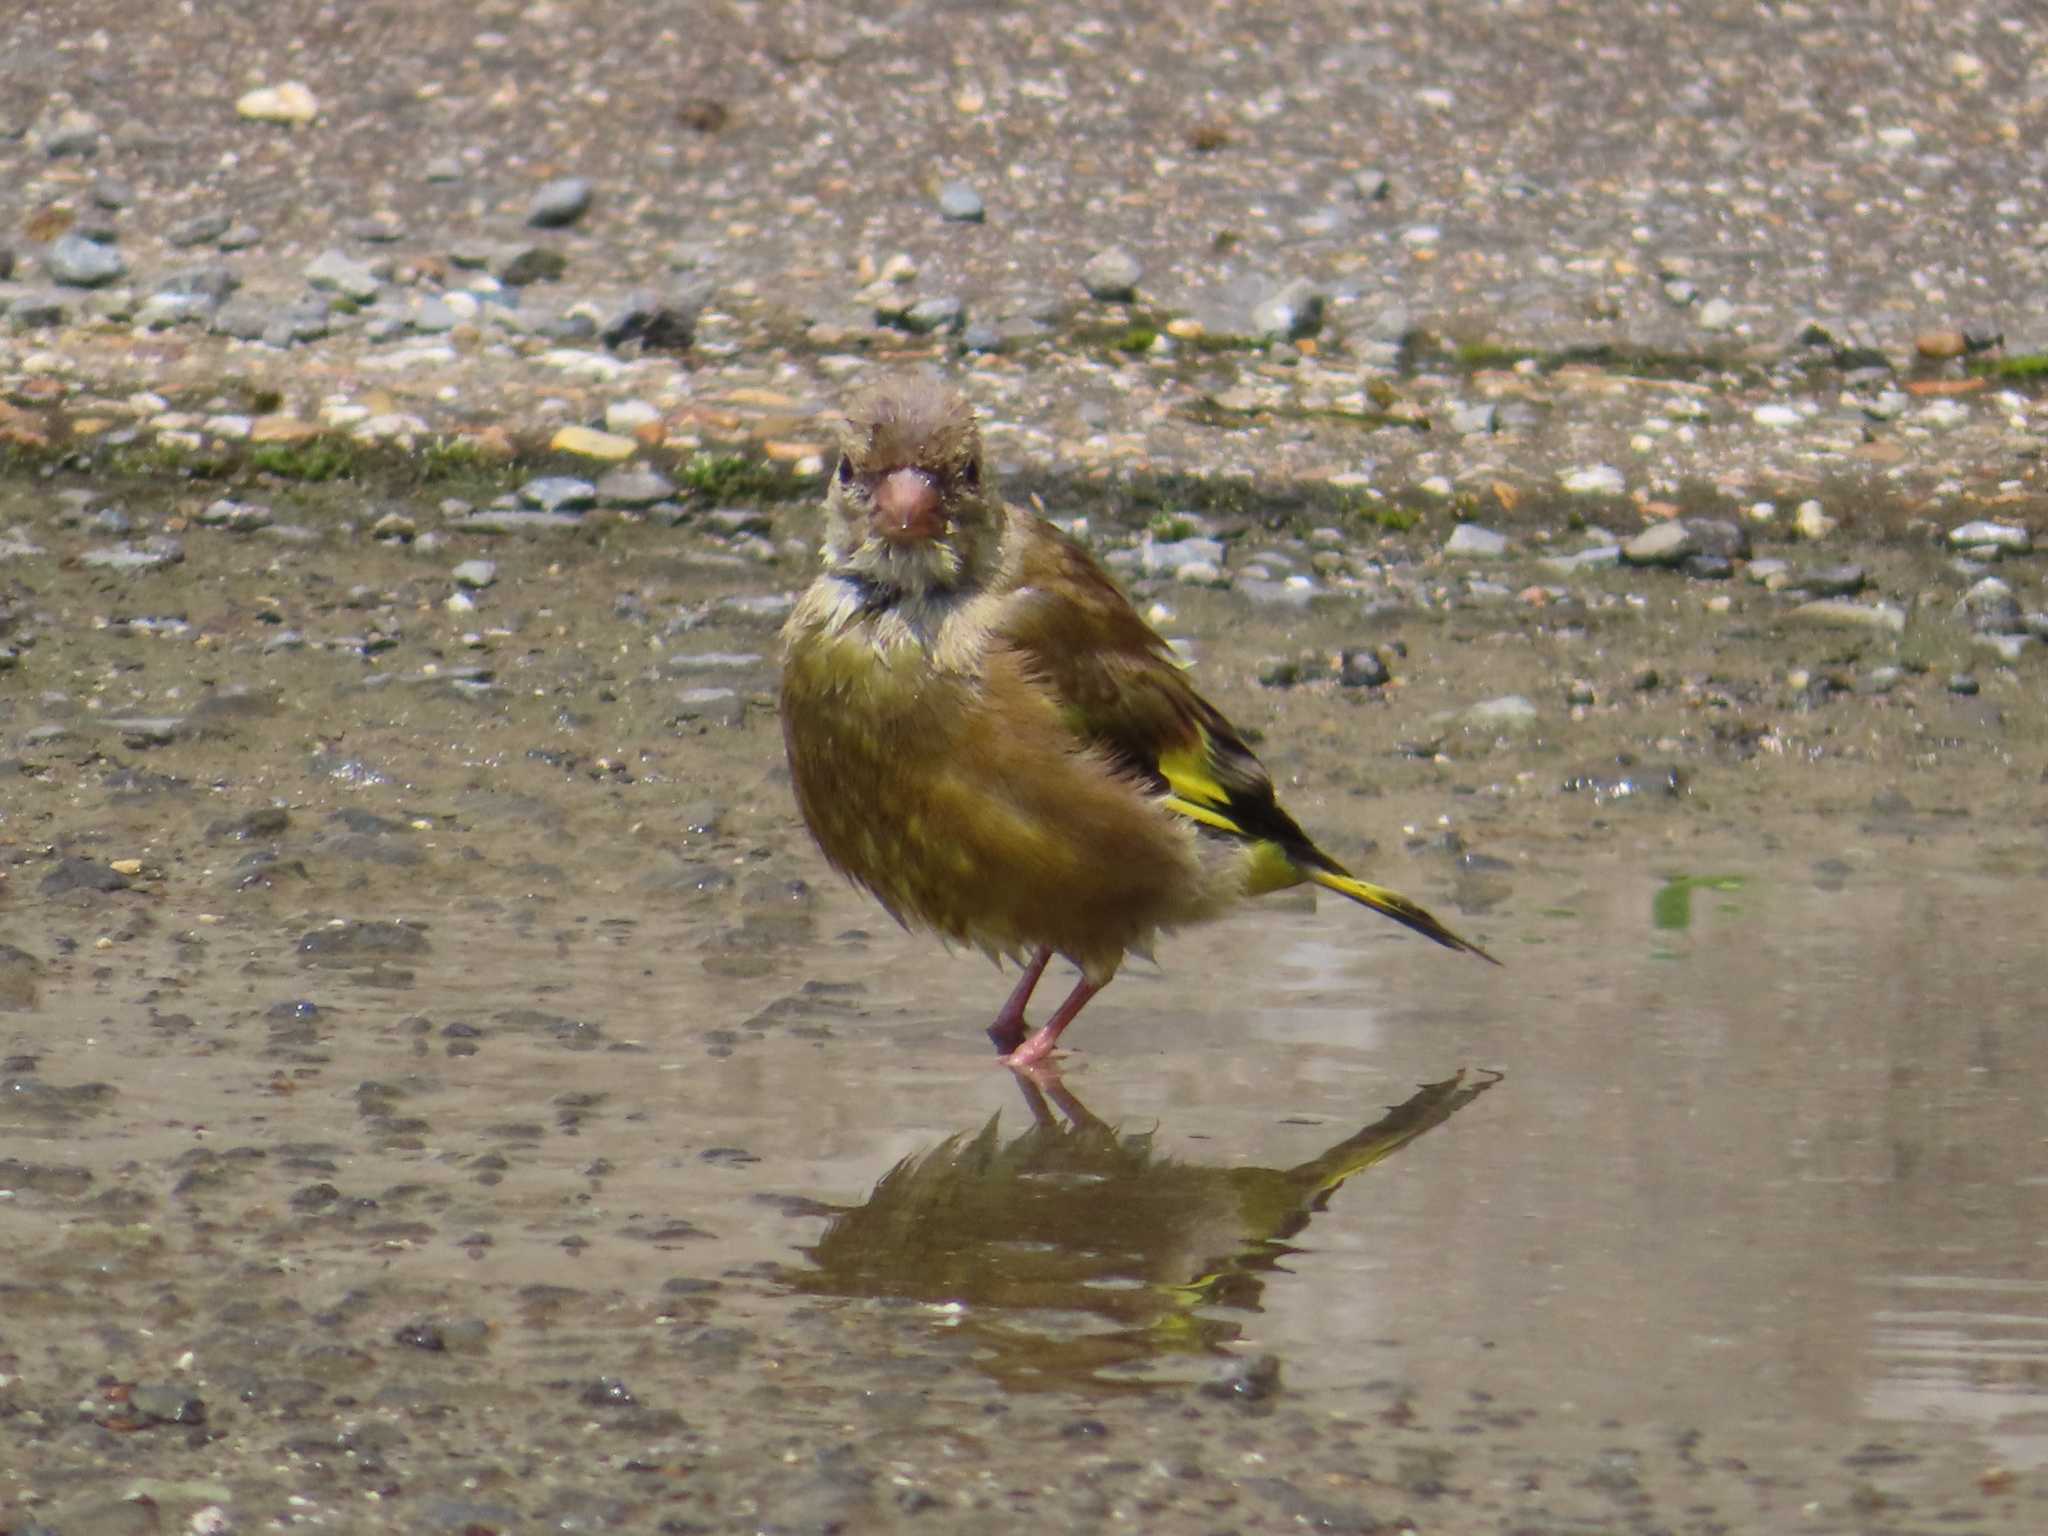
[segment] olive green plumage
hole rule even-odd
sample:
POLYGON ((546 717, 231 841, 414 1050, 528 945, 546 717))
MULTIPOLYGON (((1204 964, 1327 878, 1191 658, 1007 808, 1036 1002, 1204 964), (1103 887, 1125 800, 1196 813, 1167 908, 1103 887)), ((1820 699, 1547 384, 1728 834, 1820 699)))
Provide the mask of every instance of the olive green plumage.
POLYGON ((1482 952, 1404 897, 1349 877, 1282 809, 1258 760, 1087 552, 1042 518, 1007 505, 988 487, 973 412, 958 395, 926 380, 894 380, 849 402, 827 508, 823 574, 805 591, 784 631, 782 718, 799 807, 826 856, 905 922, 1034 966, 990 1033, 1015 1051, 1024 997, 1049 951, 1079 965, 1083 984, 1041 1035, 1014 1053, 1019 1065, 1041 1060, 1075 1011, 1158 933, 1216 916, 1246 896, 1314 880, 1454 948, 1482 952))

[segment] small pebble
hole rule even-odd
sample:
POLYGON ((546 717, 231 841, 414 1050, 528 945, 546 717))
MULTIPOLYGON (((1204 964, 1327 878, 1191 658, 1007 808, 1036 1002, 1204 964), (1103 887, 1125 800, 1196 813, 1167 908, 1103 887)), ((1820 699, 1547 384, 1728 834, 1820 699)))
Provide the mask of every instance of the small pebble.
POLYGON ((319 113, 319 102, 313 92, 301 82, 295 80, 247 91, 236 101, 236 111, 241 116, 252 120, 292 125, 310 123, 319 113))
POLYGON ((1082 285, 1091 297, 1101 302, 1129 302, 1135 299, 1137 285, 1143 275, 1140 265, 1132 255, 1120 248, 1109 248, 1095 254, 1084 265, 1080 274, 1082 285))
POLYGON ((569 177, 550 182, 538 189, 528 204, 525 222, 531 228, 556 228, 568 226, 578 221, 589 209, 593 196, 593 185, 587 178, 569 177))
POLYGON ((55 282, 69 286, 88 288, 102 287, 126 275, 128 268, 127 260, 117 249, 67 232, 52 242, 43 257, 44 268, 55 282))
POLYGON ((1462 523, 1455 528, 1443 546, 1443 552, 1447 557, 1478 558, 1500 558, 1508 552, 1508 541, 1506 534, 1471 523, 1462 523))
POLYGON ((1569 471, 1562 477, 1561 486, 1568 493, 1580 495, 1619 495, 1626 490, 1626 481, 1621 471, 1612 466, 1600 464, 1569 471))
POLYGON ((985 210, 982 198, 972 185, 963 181, 952 181, 939 188, 937 203, 942 217, 949 222, 965 222, 978 223, 984 220, 985 210))

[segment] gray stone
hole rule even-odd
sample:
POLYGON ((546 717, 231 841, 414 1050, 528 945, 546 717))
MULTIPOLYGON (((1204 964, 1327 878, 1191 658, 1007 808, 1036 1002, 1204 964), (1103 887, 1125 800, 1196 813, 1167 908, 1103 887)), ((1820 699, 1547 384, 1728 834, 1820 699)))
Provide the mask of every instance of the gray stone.
POLYGON ((1729 520, 1706 518, 1685 518, 1684 523, 1699 552, 1729 560, 1746 559, 1750 552, 1749 534, 1741 524, 1729 520))
POLYGON ((586 213, 592 202, 593 186, 587 178, 571 177, 551 182, 540 188, 529 203, 525 221, 530 227, 543 228, 565 227, 576 222, 586 213))
POLYGON ((1560 479, 1561 488, 1569 493, 1583 495, 1621 495, 1626 489, 1626 478, 1618 468, 1604 464, 1598 464, 1567 471, 1560 479))
POLYGON ((231 268, 220 262, 207 262, 167 274, 156 285, 156 293, 198 296, 216 305, 223 301, 240 287, 241 279, 231 268))
POLYGON ((1139 546, 1140 567, 1146 574, 1177 573, 1181 567, 1193 563, 1203 563, 1219 570, 1224 560, 1224 546, 1219 540, 1202 537, 1192 537, 1173 541, 1159 541, 1148 539, 1139 546))
POLYGON ((1467 708, 1463 713, 1464 718, 1471 724, 1510 728, 1530 726, 1537 721, 1539 713, 1536 706, 1524 696, 1510 695, 1479 702, 1467 708))
POLYGON ((156 331, 203 320, 214 307, 205 297, 192 293, 159 293, 150 296, 139 305, 133 316, 133 323, 146 330, 156 331))
POLYGON ((407 317, 411 329, 417 333, 432 335, 443 334, 453 329, 460 320, 453 308, 445 299, 430 295, 420 299, 407 317))
POLYGON ((2008 584, 1995 577, 1986 576, 1975 583, 1956 604, 1953 614, 1955 620, 1966 624, 1979 634, 2016 634, 2026 629, 2021 607, 2008 584))
POLYGON ((1391 672, 1382 656, 1376 650, 1369 648, 1346 649, 1341 654, 1339 681, 1344 687, 1380 687, 1391 681, 1391 672))
POLYGON ((182 546, 175 540, 163 537, 152 537, 138 545, 125 542, 87 550, 80 558, 83 564, 127 574, 155 571, 181 562, 184 557, 182 546))
POLYGON ((597 494, 595 487, 586 481, 566 476, 545 476, 530 480, 519 488, 519 499, 527 506, 550 512, 580 511, 595 505, 597 494))
POLYGON ((496 577, 496 565, 492 561, 480 559, 462 561, 454 567, 451 573, 453 580, 461 587, 472 590, 481 590, 494 584, 496 577))
POLYGON ((1391 190, 1390 178, 1382 169, 1368 168, 1354 174, 1352 181, 1353 189, 1362 200, 1369 202, 1380 202, 1386 200, 1391 190))
POLYGON ((1142 269, 1136 258, 1121 248, 1113 247, 1097 252, 1081 268, 1080 281, 1090 297, 1102 302, 1132 302, 1136 297, 1136 288, 1142 276, 1142 269))
POLYGON ((2026 527, 1977 519, 1949 530, 1948 539, 1952 546, 1960 548, 1988 547, 2011 553, 2027 553, 2031 548, 2031 534, 2026 527))
POLYGON ((283 344, 317 339, 329 333, 332 312, 329 300, 322 294, 311 294, 294 301, 275 313, 271 328, 283 336, 283 344))
POLYGON ((953 296, 936 296, 916 301, 901 312, 895 322, 901 329, 917 334, 959 330, 964 323, 965 311, 961 299, 953 296))
POLYGON ((1491 403, 1459 404, 1449 413, 1449 425, 1452 431, 1462 436, 1491 435, 1498 429, 1499 408, 1491 403))
POLYGON ((1568 576, 1582 571, 1611 568, 1621 563, 1622 553, 1620 545, 1602 544, 1572 554, 1543 557, 1537 561, 1538 566, 1548 573, 1568 576))
POLYGON ((1311 581, 1301 578, 1278 580, 1241 579, 1236 584, 1235 590, 1256 605, 1290 609, 1307 609, 1322 593, 1322 589, 1311 581))
POLYGON ((43 268, 54 281, 68 286, 88 288, 101 287, 124 276, 128 270, 127 260, 117 249, 83 238, 73 233, 65 233, 51 243, 43 257, 43 268))
POLYGON ((567 258, 563 253, 550 247, 528 244, 516 244, 499 248, 489 258, 489 270, 500 282, 513 287, 522 287, 537 282, 558 280, 566 270, 567 258))
POLYGON ((41 134, 42 149, 49 158, 84 158, 97 155, 101 137, 99 121, 91 114, 69 109, 41 134))
POLYGON ((615 349, 635 341, 645 348, 686 350, 694 340, 698 319, 707 297, 705 289, 693 286, 664 295, 648 290, 636 290, 605 318, 598 332, 606 345, 615 349))
POLYGON ((273 304, 254 298, 237 298, 224 303, 213 313, 210 328, 214 333, 244 340, 260 340, 278 314, 273 304))
POLYGON ((1864 568, 1856 564, 1843 564, 1812 569, 1800 574, 1793 583, 1801 590, 1816 598, 1853 596, 1865 586, 1867 578, 1864 568))
POLYGON ((1996 654, 2003 663, 2016 664, 2027 651, 2041 643, 2034 635, 2027 633, 1985 633, 1975 636, 1975 644, 1996 654))
POLYGON ((1677 566, 1699 551, 1699 544, 1686 522, 1675 519, 1653 525, 1628 540, 1621 547, 1621 559, 1631 565, 1663 567, 1677 566))
POLYGON ((1282 282, 1253 273, 1229 280, 1202 294, 1190 313, 1208 336, 1225 340, 1260 341, 1303 337, 1314 334, 1321 326, 1326 297, 1305 278, 1282 282))
POLYGON ((406 233, 405 226, 394 214, 383 213, 349 222, 344 230, 349 238, 372 244, 387 244, 396 242, 406 233))
POLYGON ((196 515, 196 521, 203 526, 224 528, 237 532, 252 532, 270 525, 274 518, 271 510, 266 504, 242 503, 226 498, 220 498, 200 510, 196 515))
POLYGON ((68 323, 72 312, 71 304, 60 294, 53 291, 23 288, 0 296, 0 307, 4 307, 15 329, 20 330, 47 328, 68 323))
POLYGON ((1251 333, 1258 336, 1291 340, 1313 336, 1321 329, 1326 301, 1325 295, 1305 278, 1295 278, 1257 302, 1251 313, 1251 333))
POLYGON ((983 200, 974 187, 965 181, 953 181, 945 184, 938 191, 937 202, 942 218, 951 222, 982 222, 985 216, 983 200))
POLYGON ((498 508, 483 510, 451 522, 451 527, 463 530, 508 534, 548 532, 584 527, 581 517, 574 513, 498 508))
POLYGON ((1505 534, 1471 523, 1462 523, 1455 528, 1443 546, 1443 552, 1447 557, 1462 558, 1499 558, 1507 553, 1509 542, 1505 534))
POLYGON ((650 467, 642 465, 629 465, 606 473, 596 482, 595 491, 600 504, 616 508, 641 509, 665 500, 674 494, 675 486, 668 478, 650 467))
POLYGON ((194 216, 171 225, 165 232, 164 239, 171 245, 185 247, 210 243, 217 240, 229 230, 231 220, 227 213, 217 211, 194 216))
POLYGON ((1695 321, 1703 331, 1722 331, 1734 328, 1737 316, 1735 306, 1724 298, 1715 297, 1700 305, 1695 321))
POLYGON ((337 292, 354 301, 365 302, 375 297, 382 285, 380 279, 370 266, 337 249, 328 249, 306 267, 303 275, 310 286, 317 290, 337 292))
POLYGON ((1792 617, 1833 626, 1882 630, 1895 634, 1903 633, 1906 621, 1905 611, 1894 605, 1882 603, 1866 604, 1843 598, 1822 598, 1800 604, 1791 611, 1792 617))

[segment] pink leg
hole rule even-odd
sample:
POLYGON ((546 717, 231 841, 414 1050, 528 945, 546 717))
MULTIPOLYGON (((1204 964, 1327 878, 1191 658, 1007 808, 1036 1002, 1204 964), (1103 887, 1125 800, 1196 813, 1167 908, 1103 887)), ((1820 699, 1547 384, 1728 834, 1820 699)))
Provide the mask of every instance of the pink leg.
POLYGON ((1051 947, 1042 947, 1025 967, 1019 981, 986 1031, 1000 1054, 1014 1052, 1024 1040, 1026 1033, 1024 1014, 1029 1000, 1052 955, 1051 947))
POLYGON ((1048 1022, 1020 1045, 1001 1058, 1004 1064, 1021 1069, 1035 1068, 1051 1055, 1061 1034, 1093 996, 1108 983, 1092 983, 1084 976, 1048 1022))

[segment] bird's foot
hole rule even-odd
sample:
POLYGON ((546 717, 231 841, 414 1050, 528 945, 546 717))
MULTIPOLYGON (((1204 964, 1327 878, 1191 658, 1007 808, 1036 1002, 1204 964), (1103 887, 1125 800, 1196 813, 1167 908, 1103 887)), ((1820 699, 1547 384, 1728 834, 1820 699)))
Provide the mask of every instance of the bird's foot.
POLYGON ((1057 1032, 1048 1028, 1040 1029, 1019 1042, 1013 1042, 1009 1050, 998 1058, 1002 1064, 1022 1073, 1056 1072, 1050 1061, 1054 1057, 1057 1032))
MULTIPOLYGON (((1039 1069, 1052 1056, 1061 1034, 1085 1005, 1106 983, 1091 982, 1084 976, 1046 1024, 999 1057, 1002 1063, 1016 1070, 1039 1069)), ((997 1019, 998 1026, 1009 1016, 1011 1009, 1007 1005, 997 1019)))
POLYGON ((997 1059, 1027 1085, 1049 1093, 1061 1087, 1063 1079, 1059 1058, 1065 1054, 1048 1052, 1044 1057, 1026 1058, 1021 1051, 1014 1051, 997 1059))
POLYGON ((1020 1048, 1026 1039, 1027 1031, 1021 1014, 1013 1017, 1006 1013, 998 1016, 986 1031, 999 1056, 1007 1063, 1010 1056, 1020 1048))

